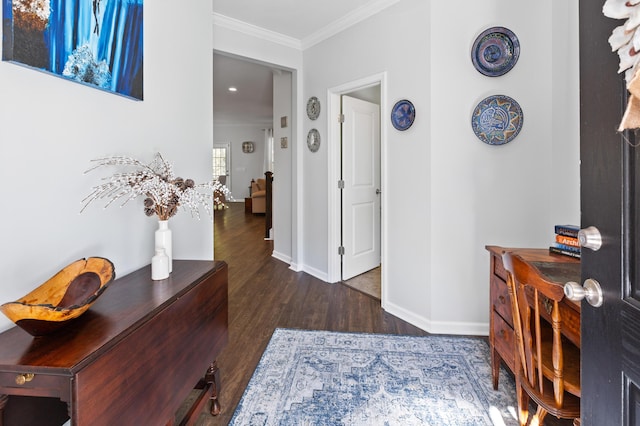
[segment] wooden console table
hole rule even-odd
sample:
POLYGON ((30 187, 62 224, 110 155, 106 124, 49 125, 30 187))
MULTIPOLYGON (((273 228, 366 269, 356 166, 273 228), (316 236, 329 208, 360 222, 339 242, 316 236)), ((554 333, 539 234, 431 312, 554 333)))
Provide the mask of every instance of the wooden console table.
POLYGON ((176 413, 195 385, 201 392, 182 424, 192 424, 210 397, 213 412, 219 411, 215 378, 217 371, 215 359, 228 341, 228 268, 226 262, 175 260, 170 278, 160 281, 152 281, 150 267, 145 267, 115 281, 86 313, 57 333, 36 339, 16 326, 0 334, 0 424, 11 425, 46 424, 40 419, 29 424, 27 417, 9 418, 12 399, 28 401, 56 398, 64 402, 73 425, 98 425, 137 424, 160 425, 174 424, 176 413))
MULTIPOLYGON (((502 254, 506 252, 515 253, 534 266, 545 278, 562 286, 568 281, 581 282, 580 267, 580 260, 566 256, 549 253, 548 249, 516 248, 507 248, 489 245, 485 247, 490 253, 490 341, 493 388, 497 389, 501 360, 513 373, 515 366, 515 339, 510 298, 506 282, 507 274, 502 262, 502 254)), ((564 335, 580 348, 580 304, 563 298, 560 304, 561 315, 563 319, 564 335)), ((547 314, 547 321, 551 321, 547 314)))

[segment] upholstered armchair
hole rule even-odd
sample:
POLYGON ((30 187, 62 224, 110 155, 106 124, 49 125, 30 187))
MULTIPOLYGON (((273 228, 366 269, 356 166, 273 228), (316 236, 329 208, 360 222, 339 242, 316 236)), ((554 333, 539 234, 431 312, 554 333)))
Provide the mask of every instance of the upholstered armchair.
POLYGON ((266 213, 266 179, 260 178, 251 182, 252 213, 266 213))

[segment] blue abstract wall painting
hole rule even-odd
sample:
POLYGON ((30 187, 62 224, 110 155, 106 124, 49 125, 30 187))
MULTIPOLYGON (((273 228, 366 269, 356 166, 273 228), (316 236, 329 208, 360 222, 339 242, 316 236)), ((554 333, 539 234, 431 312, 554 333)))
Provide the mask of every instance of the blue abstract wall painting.
POLYGON ((3 47, 2 60, 30 67, 93 87, 135 99, 143 100, 143 0, 3 0, 3 47))

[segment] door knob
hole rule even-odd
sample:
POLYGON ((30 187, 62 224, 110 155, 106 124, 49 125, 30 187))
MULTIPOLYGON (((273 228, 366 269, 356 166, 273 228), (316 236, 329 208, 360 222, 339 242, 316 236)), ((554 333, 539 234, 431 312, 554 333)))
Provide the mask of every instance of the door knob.
POLYGON ((589 248, 594 251, 596 251, 600 249, 602 245, 602 237, 598 229, 593 226, 589 226, 589 227, 582 229, 578 232, 578 239, 581 247, 589 248))
POLYGON ((376 189, 376 193, 377 195, 381 194, 381 190, 380 189, 376 189))
POLYGON ((577 302, 586 299, 588 303, 594 307, 600 307, 603 303, 603 295, 600 284, 595 280, 590 278, 585 281, 583 286, 575 282, 567 282, 564 286, 564 294, 569 299, 577 302))

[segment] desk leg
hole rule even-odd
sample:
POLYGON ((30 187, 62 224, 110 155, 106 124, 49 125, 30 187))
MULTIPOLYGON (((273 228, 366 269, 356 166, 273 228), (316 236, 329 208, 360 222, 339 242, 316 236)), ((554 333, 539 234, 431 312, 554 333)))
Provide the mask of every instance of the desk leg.
POLYGON ((218 387, 216 383, 216 377, 219 383, 219 370, 217 365, 217 361, 213 361, 206 373, 205 377, 205 381, 211 385, 211 415, 216 416, 219 414, 221 409, 218 398, 218 387))
POLYGON ((0 426, 1 426, 5 423, 3 422, 4 416, 4 409, 8 401, 8 395, 2 394, 0 396, 0 426))
POLYGON ((492 375, 493 389, 498 390, 499 374, 501 362, 501 357, 496 349, 492 346, 491 353, 491 363, 492 375))

